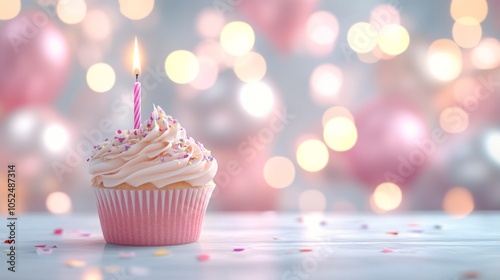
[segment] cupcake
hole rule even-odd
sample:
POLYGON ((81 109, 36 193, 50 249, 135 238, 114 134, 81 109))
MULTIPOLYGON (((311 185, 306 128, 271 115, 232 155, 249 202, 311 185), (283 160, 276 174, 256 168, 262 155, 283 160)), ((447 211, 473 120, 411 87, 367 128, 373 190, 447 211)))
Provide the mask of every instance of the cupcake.
POLYGON ((211 195, 215 187, 213 179, 217 171, 217 162, 211 155, 210 151, 204 148, 203 144, 186 135, 185 129, 174 119, 157 106, 139 129, 116 131, 113 138, 109 139, 95 147, 89 160, 93 189, 96 196, 98 212, 105 241, 112 244, 144 246, 181 244, 194 242, 198 240, 204 215, 211 195))

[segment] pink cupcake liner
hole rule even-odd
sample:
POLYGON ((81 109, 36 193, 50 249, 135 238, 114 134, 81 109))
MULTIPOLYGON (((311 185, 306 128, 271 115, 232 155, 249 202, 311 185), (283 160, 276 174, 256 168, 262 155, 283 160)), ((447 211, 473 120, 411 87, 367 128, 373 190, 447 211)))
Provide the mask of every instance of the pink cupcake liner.
POLYGON ((139 246, 152 246, 181 244, 194 242, 198 240, 203 220, 207 206, 215 185, 198 188, 163 190, 127 190, 93 187, 97 200, 97 207, 104 238, 107 243, 122 245, 139 246))

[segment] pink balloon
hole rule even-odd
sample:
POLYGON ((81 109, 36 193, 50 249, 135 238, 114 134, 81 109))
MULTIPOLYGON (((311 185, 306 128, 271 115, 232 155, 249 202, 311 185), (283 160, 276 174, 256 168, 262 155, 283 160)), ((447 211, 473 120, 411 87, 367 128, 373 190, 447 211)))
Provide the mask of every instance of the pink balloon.
POLYGON ((427 129, 418 111, 406 101, 387 97, 383 97, 360 110, 354 117, 358 132, 358 139, 356 145, 346 153, 351 169, 356 177, 371 187, 375 187, 379 184, 385 182, 393 182, 401 186, 408 185, 416 176, 421 167, 425 164, 436 149, 436 142, 427 136, 427 129))
POLYGON ((49 15, 41 11, 32 11, 19 15, 5 24, 0 30, 0 102, 1 111, 8 113, 22 106, 34 104, 47 104, 53 101, 59 93, 67 78, 69 67, 69 48, 65 37, 49 17, 49 15))
POLYGON ((262 32, 263 32, 281 52, 289 52, 293 46, 302 29, 305 25, 309 17, 314 10, 317 4, 317 0, 253 0, 251 1, 242 1, 240 8, 241 13, 262 32))

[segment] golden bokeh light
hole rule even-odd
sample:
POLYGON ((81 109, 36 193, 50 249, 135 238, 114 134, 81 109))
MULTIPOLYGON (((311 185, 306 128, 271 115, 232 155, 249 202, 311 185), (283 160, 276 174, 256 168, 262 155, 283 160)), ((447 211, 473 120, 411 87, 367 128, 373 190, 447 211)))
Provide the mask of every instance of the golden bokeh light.
POLYGON ((275 156, 267 160, 264 166, 263 172, 265 181, 270 187, 278 189, 285 188, 291 185, 295 178, 295 167, 291 160, 285 157, 275 156))
POLYGON ((46 206, 49 212, 53 213, 54 214, 66 214, 70 212, 72 207, 72 203, 70 198, 66 193, 62 192, 54 192, 50 194, 49 194, 47 198, 46 199, 46 206))
POLYGON ((106 13, 100 10, 92 10, 87 13, 85 18, 82 23, 82 27, 85 34, 88 38, 95 40, 103 40, 109 37, 112 31, 112 26, 111 21, 106 13))
POLYGON ((339 28, 337 19, 332 13, 325 11, 319 11, 312 14, 308 20, 306 25, 307 35, 311 41, 318 45, 332 45, 335 41, 337 37, 339 28))
POLYGON ((88 85, 92 90, 96 92, 103 93, 108 91, 114 87, 115 81, 115 72, 113 68, 109 65, 104 63, 96 63, 90 67, 87 71, 86 79, 88 85))
POLYGON ((299 209, 303 212, 321 212, 325 210, 326 208, 326 200, 325 196, 322 192, 318 190, 311 189, 305 191, 300 195, 299 200, 299 209))
POLYGON ((471 51, 471 61, 474 66, 479 69, 492 69, 498 67, 500 64, 500 44, 498 40, 494 38, 485 38, 480 41, 478 45, 471 51))
POLYGON ((486 17, 488 13, 488 5, 486 0, 452 0, 450 10, 451 15, 454 20, 457 20, 464 17, 471 17, 475 19, 479 22, 482 22, 486 17))
POLYGON ((460 48, 452 41, 448 39, 439 39, 441 40, 434 41, 429 48, 427 54, 427 66, 432 76, 441 81, 450 81, 456 79, 460 74, 462 70, 462 56, 460 48))
POLYGON ((153 10, 155 1, 153 0, 119 0, 120 10, 121 14, 126 17, 132 20, 139 20, 144 18, 148 16, 153 10))
POLYGON ((396 209, 400 205, 402 201, 402 192, 399 186, 393 183, 386 182, 377 186, 373 194, 373 201, 376 207, 384 211, 388 211, 396 209))
POLYGON ((341 152, 346 151, 352 148, 356 143, 358 135, 356 127, 353 121, 347 118, 343 117, 335 117, 327 122, 325 126, 323 132, 324 141, 332 150, 341 152))
POLYGON ((466 48, 470 48, 474 47, 478 44, 481 39, 482 33, 482 29, 480 24, 475 18, 469 17, 464 17, 459 19, 454 23, 452 32, 454 41, 461 47, 466 48))
POLYGON ((196 56, 192 53, 186 50, 176 50, 168 55, 165 61, 165 68, 167 76, 174 82, 180 84, 184 84, 192 82, 197 76, 199 74, 200 68, 199 62, 196 56))
POLYGON ((263 117, 267 115, 272 111, 274 104, 274 95, 270 87, 266 84, 262 82, 257 82, 253 83, 244 84, 239 93, 239 99, 240 103, 245 110, 251 115, 257 117, 263 117))
POLYGON ((220 34, 220 42, 224 50, 229 54, 235 56, 239 56, 249 52, 253 47, 255 40, 255 35, 253 30, 251 26, 245 22, 239 21, 234 21, 225 25, 222 30, 220 34))
POLYGON ((392 56, 398 55, 404 52, 408 47, 410 42, 410 38, 409 34, 406 29, 402 26, 398 24, 387 24, 382 27, 378 32, 377 43, 380 49, 385 53, 392 56))
POLYGON ((373 50, 377 46, 377 42, 378 32, 372 24, 365 22, 358 22, 350 27, 347 36, 347 40, 349 45, 351 49, 358 53, 367 53, 373 50))
POLYGON ((475 204, 473 196, 470 191, 464 188, 460 187, 456 187, 447 191, 443 200, 443 210, 448 214, 455 217, 460 218, 464 217, 470 214, 474 209, 475 204))
POLYGON ((390 4, 379 4, 371 11, 370 16, 370 22, 378 31, 384 26, 388 24, 400 24, 400 14, 397 8, 390 4))
POLYGON ((48 126, 44 131, 43 136, 43 140, 45 147, 49 150, 53 152, 57 152, 63 150, 65 147, 67 143, 69 137, 68 133, 65 128, 60 125, 56 124, 55 124, 48 126))
POLYGON ((464 131, 468 128, 469 124, 469 114, 463 109, 459 107, 452 107, 444 109, 440 115, 440 125, 443 130, 449 133, 460 133, 464 131))
POLYGON ((343 76, 342 72, 339 67, 332 64, 321 64, 314 69, 311 75, 310 80, 310 84, 311 90, 313 94, 325 97, 332 97, 338 94, 343 82, 343 76))
POLYGON ((331 13, 327 11, 317 11, 310 16, 306 24, 306 28, 305 45, 308 51, 312 54, 318 56, 323 56, 329 54, 333 49, 335 43, 337 39, 339 31, 339 24, 337 18, 331 13))
POLYGON ((347 108, 339 106, 334 106, 329 108, 323 113, 322 120, 322 125, 325 126, 328 121, 336 117, 343 117, 348 119, 354 122, 354 118, 351 112, 347 108))
POLYGON ((196 23, 196 27, 198 34, 205 38, 218 38, 221 31, 225 24, 224 19, 216 10, 212 9, 205 9, 198 15, 196 23))
POLYGON ((16 141, 21 141, 26 139, 30 139, 38 120, 37 115, 33 110, 19 110, 10 116, 7 121, 7 131, 8 135, 13 137, 16 141))
POLYGON ((301 168, 307 171, 312 172, 316 172, 322 170, 327 165, 329 158, 329 154, 328 150, 326 146, 322 141, 314 139, 310 139, 304 141, 298 146, 296 154, 296 158, 297 162, 301 168))
POLYGON ((103 275, 100 268, 98 267, 89 267, 84 271, 81 279, 84 280, 101 280, 103 279, 103 275))
POLYGON ((500 166, 500 130, 492 130, 487 133, 483 141, 483 146, 485 151, 490 159, 496 164, 500 166))
POLYGON ((198 56, 199 66, 199 73, 197 76, 190 84, 193 88, 200 90, 205 90, 210 88, 216 83, 219 71, 217 64, 212 58, 204 56, 198 56))
POLYGON ((236 75, 241 81, 249 83, 254 82, 260 81, 265 75, 267 67, 265 59, 259 53, 253 52, 249 52, 237 57, 234 64, 234 71, 236 75))
POLYGON ((59 19, 63 22, 67 24, 76 24, 81 22, 85 18, 87 10, 87 6, 85 0, 67 0, 63 1, 59 1, 56 8, 59 19))
POLYGON ((21 0, 0 0, 0 20, 8 20, 13 18, 16 17, 19 13, 21 9, 21 0))

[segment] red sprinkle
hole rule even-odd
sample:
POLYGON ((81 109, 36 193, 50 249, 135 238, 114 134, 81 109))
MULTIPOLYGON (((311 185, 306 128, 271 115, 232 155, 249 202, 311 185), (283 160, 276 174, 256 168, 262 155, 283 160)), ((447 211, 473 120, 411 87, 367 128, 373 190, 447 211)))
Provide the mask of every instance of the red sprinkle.
POLYGON ((301 249, 298 251, 303 252, 311 252, 314 250, 310 249, 301 249))
POLYGON ((46 246, 46 244, 42 244, 40 245, 36 245, 33 247, 40 248, 45 248, 46 246))
POLYGON ((480 278, 480 274, 476 272, 472 271, 468 271, 470 272, 464 272, 462 276, 463 276, 463 278, 469 279, 473 279, 480 278))
POLYGON ((388 248, 384 248, 382 251, 384 253, 391 253, 396 251, 393 249, 388 248))
POLYGON ((208 261, 210 258, 211 257, 207 254, 199 254, 201 255, 197 255, 199 256, 197 257, 199 261, 203 262, 204 261, 208 261))
POLYGON ((241 252, 245 250, 244 248, 234 248, 233 251, 236 252, 241 252))
POLYGON ((57 228, 54 230, 54 234, 57 235, 62 235, 63 233, 63 229, 61 228, 57 228))
POLYGON ((390 231, 392 232, 387 232, 387 234, 394 235, 398 235, 398 232, 394 231, 390 231))
POLYGON ((14 240, 5 240, 4 243, 9 244, 13 243, 14 240))

